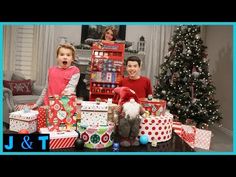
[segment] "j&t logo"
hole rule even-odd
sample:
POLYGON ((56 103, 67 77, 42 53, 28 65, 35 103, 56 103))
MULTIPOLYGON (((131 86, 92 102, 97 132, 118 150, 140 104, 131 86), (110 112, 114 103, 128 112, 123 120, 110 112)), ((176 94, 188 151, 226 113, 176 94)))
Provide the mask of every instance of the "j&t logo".
POLYGON ((20 134, 4 134, 4 152, 15 151, 13 152, 28 151, 36 152, 49 151, 49 135, 47 134, 41 135, 43 134, 26 134, 28 135, 20 134))

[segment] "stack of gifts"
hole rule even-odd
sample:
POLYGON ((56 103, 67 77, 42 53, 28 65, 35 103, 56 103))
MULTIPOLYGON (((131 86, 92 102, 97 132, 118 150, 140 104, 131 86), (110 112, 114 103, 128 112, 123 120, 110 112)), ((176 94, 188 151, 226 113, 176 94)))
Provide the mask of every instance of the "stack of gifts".
POLYGON ((25 129, 29 131, 29 133, 33 133, 36 132, 37 128, 37 119, 38 111, 30 110, 28 109, 30 108, 26 108, 23 110, 10 113, 9 117, 10 121, 10 126, 9 130, 12 131, 18 132, 23 129, 25 129))
POLYGON ((43 134, 47 133, 50 135, 50 139, 49 148, 52 149, 65 148, 74 147, 74 144, 78 136, 78 133, 76 132, 77 114, 78 109, 77 106, 77 99, 75 95, 71 95, 69 96, 61 96, 63 97, 56 96, 50 99, 48 107, 44 106, 39 108, 40 115, 38 117, 38 127, 39 131, 43 134), (45 125, 46 123, 46 127, 45 129, 45 125))
POLYGON ((141 136, 145 134, 148 135, 149 142, 153 143, 164 142, 170 140, 172 136, 173 115, 166 111, 166 100, 154 99, 149 100, 145 98, 142 99, 140 99, 141 104, 148 113, 142 120, 140 124, 139 136, 141 136))
POLYGON ((184 125, 179 122, 173 122, 173 131, 179 135, 183 140, 193 148, 199 148, 209 150, 210 148, 211 138, 212 132, 208 130, 196 128, 195 126, 189 125, 184 125))
POLYGON ((109 104, 105 102, 85 101, 84 100, 81 104, 81 120, 77 125, 77 131, 79 132, 80 136, 84 141, 84 146, 88 148, 97 149, 105 148, 110 146, 114 143, 113 142, 114 123, 108 121, 109 104))

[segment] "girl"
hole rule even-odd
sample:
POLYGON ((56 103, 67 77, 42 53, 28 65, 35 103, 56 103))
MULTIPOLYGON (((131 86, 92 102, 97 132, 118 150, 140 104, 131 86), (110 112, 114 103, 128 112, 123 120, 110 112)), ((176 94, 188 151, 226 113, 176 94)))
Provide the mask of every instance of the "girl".
POLYGON ((33 108, 34 109, 40 106, 44 103, 45 105, 49 105, 49 97, 51 97, 55 95, 68 95, 75 94, 75 89, 79 80, 80 76, 80 69, 75 66, 71 66, 71 65, 75 58, 75 48, 70 44, 66 43, 64 44, 60 44, 57 49, 56 51, 57 61, 57 66, 50 67, 48 70, 47 77, 46 85, 42 92, 41 96, 39 98, 33 108))

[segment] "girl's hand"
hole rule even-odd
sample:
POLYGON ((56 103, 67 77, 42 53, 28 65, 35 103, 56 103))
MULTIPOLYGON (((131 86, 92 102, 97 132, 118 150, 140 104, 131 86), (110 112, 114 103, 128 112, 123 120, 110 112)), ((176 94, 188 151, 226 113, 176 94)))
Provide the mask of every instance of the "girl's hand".
POLYGON ((31 109, 34 110, 38 108, 38 105, 34 104, 31 109))

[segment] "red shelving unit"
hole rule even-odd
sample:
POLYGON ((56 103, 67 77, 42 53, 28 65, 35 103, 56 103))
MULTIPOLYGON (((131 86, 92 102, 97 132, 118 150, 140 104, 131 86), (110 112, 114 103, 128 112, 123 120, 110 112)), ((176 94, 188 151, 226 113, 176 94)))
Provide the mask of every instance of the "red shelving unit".
POLYGON ((97 98, 101 98, 103 102, 104 101, 108 99, 113 97, 113 93, 112 92, 114 88, 119 86, 119 81, 123 78, 124 74, 124 67, 123 65, 124 61, 124 57, 125 45, 123 44, 115 44, 101 43, 104 45, 100 46, 93 46, 91 50, 92 50, 91 61, 91 69, 90 86, 90 90, 89 101, 93 101, 97 98))

